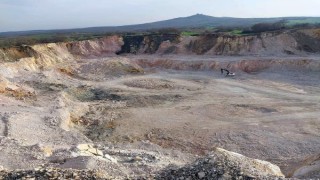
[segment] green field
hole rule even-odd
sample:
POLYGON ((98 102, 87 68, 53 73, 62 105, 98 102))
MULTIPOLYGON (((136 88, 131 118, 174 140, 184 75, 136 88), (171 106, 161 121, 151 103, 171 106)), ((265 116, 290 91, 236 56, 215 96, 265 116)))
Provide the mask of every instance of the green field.
POLYGON ((287 24, 285 25, 291 26, 299 24, 316 24, 320 23, 320 17, 316 17, 314 18, 308 18, 297 20, 288 20, 287 24))
POLYGON ((237 29, 235 29, 231 31, 230 34, 233 35, 242 35, 243 30, 237 29))

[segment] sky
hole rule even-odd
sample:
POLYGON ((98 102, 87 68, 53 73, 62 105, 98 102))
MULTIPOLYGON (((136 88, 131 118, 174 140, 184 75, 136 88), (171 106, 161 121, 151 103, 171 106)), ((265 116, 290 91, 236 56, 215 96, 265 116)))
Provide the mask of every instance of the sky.
POLYGON ((320 0, 0 0, 0 32, 11 31, 33 30, 54 29, 61 29, 102 26, 111 26, 135 24, 164 20, 179 17, 191 16, 198 13, 212 16, 221 17, 225 16, 230 17, 267 17, 302 16, 320 16, 320 0))

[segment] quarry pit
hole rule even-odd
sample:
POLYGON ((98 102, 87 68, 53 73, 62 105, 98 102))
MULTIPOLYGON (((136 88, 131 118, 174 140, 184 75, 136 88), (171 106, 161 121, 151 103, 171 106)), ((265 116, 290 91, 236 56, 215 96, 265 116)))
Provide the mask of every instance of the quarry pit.
MULTIPOLYGON (((251 158, 267 161, 279 166, 285 177, 306 178, 319 178, 320 120, 320 56, 316 44, 320 42, 317 36, 313 42, 302 42, 301 36, 311 36, 309 31, 278 34, 267 34, 257 37, 182 37, 168 36, 140 38, 139 42, 130 45, 130 38, 111 36, 100 39, 76 42, 43 44, 18 48, 0 49, 0 56, 0 154, 0 167, 4 169, 30 169, 42 166, 58 168, 97 169, 108 174, 114 178, 126 177, 130 178, 149 177, 162 179, 158 174, 171 165, 182 167, 219 148, 238 153, 251 158), (234 77, 228 77, 220 73, 220 68, 226 68, 235 73, 234 77), (88 153, 90 148, 97 151, 88 153), (83 146, 88 146, 84 153, 83 146)), ((204 175, 199 171, 198 178, 204 175)))

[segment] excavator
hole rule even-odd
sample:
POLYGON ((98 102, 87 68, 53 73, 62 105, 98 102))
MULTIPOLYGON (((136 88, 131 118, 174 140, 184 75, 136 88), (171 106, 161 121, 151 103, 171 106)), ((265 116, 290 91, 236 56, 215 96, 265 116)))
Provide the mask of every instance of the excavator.
POLYGON ((224 74, 224 70, 226 73, 226 75, 224 76, 228 77, 226 76, 231 76, 231 77, 235 76, 235 73, 233 73, 226 69, 221 68, 221 74, 224 74))

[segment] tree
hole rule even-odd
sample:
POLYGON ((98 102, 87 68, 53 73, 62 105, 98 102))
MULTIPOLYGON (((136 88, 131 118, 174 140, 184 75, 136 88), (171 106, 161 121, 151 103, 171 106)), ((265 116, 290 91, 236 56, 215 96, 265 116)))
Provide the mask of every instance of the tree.
POLYGON ((286 27, 285 25, 287 21, 286 20, 282 20, 274 23, 259 23, 252 26, 251 29, 253 33, 259 33, 261 32, 272 31, 284 29, 286 27))

